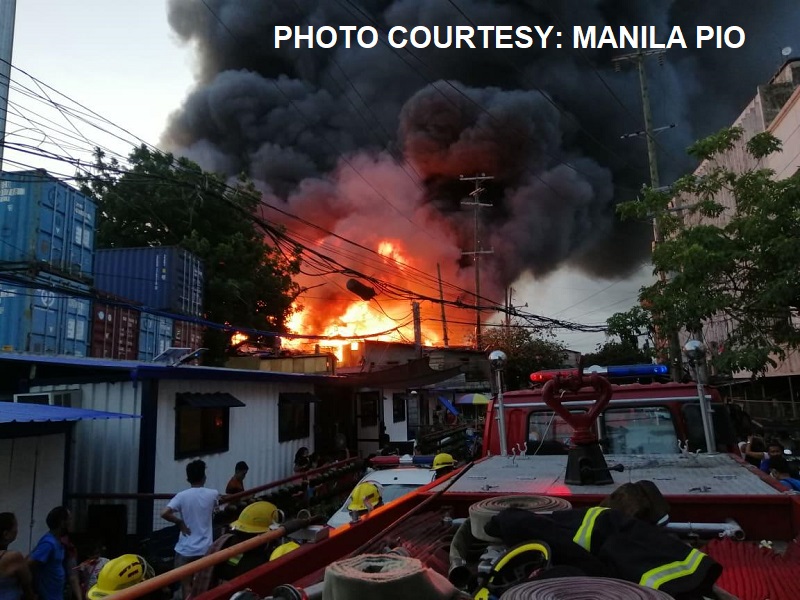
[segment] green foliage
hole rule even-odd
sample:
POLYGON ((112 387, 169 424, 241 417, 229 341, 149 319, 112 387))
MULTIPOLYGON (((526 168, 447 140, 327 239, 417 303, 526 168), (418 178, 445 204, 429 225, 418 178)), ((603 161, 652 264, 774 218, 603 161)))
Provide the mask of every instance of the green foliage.
MULTIPOLYGON (((82 179, 83 191, 94 197, 98 204, 97 248, 179 245, 198 255, 205 266, 205 318, 211 321, 273 331, 282 331, 298 289, 291 277, 299 270, 299 254, 285 255, 265 242, 264 235, 251 218, 261 198, 251 184, 242 179, 232 192, 219 177, 206 172, 189 160, 151 151, 143 146, 134 150, 129 157, 131 168, 123 169, 115 159, 108 161, 100 150, 96 151, 95 176, 82 179)), ((231 333, 208 331, 204 342, 210 350, 205 359, 209 364, 222 363, 231 333)))
POLYGON ((616 313, 607 320, 607 337, 617 336, 620 341, 609 339, 604 343, 598 345, 594 353, 584 355, 583 360, 584 367, 595 365, 603 366, 647 363, 651 362, 653 355, 652 347, 654 334, 652 318, 649 312, 639 306, 635 306, 626 312, 616 313))
POLYGON ((714 359, 720 369, 728 372, 743 370, 762 373, 788 350, 800 347, 800 332, 797 326, 797 312, 800 305, 800 193, 800 179, 794 177, 776 181, 772 171, 758 167, 735 174, 714 159, 737 145, 758 161, 781 149, 780 141, 769 133, 759 134, 742 145, 742 129, 735 128, 722 131, 693 145, 689 153, 705 161, 702 176, 689 175, 677 181, 669 195, 649 190, 641 200, 621 206, 620 213, 627 218, 657 218, 665 238, 653 251, 654 270, 669 273, 668 280, 642 289, 640 299, 646 302, 659 329, 682 328, 696 333, 713 319, 717 331, 727 331, 727 337, 714 359))
POLYGON ((483 337, 484 346, 492 350, 501 350, 505 352, 508 358, 505 374, 506 387, 510 390, 523 389, 529 387, 531 373, 539 370, 563 367, 566 359, 566 349, 560 342, 542 337, 537 336, 535 331, 516 322, 509 327, 494 327, 484 332, 483 337))
POLYGON ((651 362, 651 352, 647 349, 642 349, 636 346, 626 342, 620 342, 609 340, 603 344, 598 345, 595 352, 583 356, 583 368, 595 365, 605 366, 616 365, 642 364, 651 362))

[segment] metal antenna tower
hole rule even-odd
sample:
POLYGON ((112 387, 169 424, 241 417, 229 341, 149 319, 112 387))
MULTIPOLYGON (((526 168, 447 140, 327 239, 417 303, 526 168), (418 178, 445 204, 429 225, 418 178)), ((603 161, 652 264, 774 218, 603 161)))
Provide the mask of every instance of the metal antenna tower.
POLYGON ((479 210, 482 208, 493 206, 491 203, 480 203, 480 196, 486 189, 480 186, 482 182, 494 179, 494 176, 481 175, 470 177, 460 176, 459 181, 469 181, 474 182, 474 189, 470 194, 471 200, 463 200, 460 205, 473 208, 474 214, 474 250, 469 252, 462 251, 462 256, 467 255, 472 255, 474 260, 475 272, 476 342, 476 349, 481 350, 482 346, 481 321, 481 310, 480 305, 481 301, 480 278, 480 256, 483 254, 493 254, 493 250, 481 250, 479 210))

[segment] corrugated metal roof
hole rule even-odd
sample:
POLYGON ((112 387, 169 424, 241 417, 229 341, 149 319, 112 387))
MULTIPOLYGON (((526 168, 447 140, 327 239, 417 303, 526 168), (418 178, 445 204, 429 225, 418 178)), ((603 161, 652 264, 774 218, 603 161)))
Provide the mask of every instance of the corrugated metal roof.
POLYGON ((89 369, 100 377, 114 372, 119 374, 121 379, 146 379, 227 380, 304 383, 329 383, 349 381, 349 378, 327 375, 319 375, 261 371, 256 370, 190 366, 173 366, 149 362, 91 358, 85 357, 41 355, 7 352, 0 352, 0 365, 5 361, 89 369))
POLYGON ((102 419, 116 419, 141 418, 134 415, 56 406, 22 403, 0 402, 0 423, 60 422, 102 419))

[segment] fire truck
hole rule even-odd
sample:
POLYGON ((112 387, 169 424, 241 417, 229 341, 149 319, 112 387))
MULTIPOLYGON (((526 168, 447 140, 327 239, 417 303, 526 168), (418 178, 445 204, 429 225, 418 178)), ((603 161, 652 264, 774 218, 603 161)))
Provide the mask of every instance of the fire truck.
MULTIPOLYGON (((605 453, 619 455, 654 454, 678 454, 682 452, 707 451, 697 383, 662 382, 669 375, 666 365, 643 364, 584 368, 583 375, 602 375, 611 382, 611 400, 592 425, 592 431, 596 434, 605 453)), ((519 455, 566 455, 569 451, 572 428, 542 398, 544 384, 556 378, 576 377, 578 369, 559 369, 535 372, 529 376, 535 388, 503 393, 503 413, 508 452, 519 455)), ((734 423, 716 388, 702 386, 702 391, 712 410, 715 450, 735 451, 737 441, 734 423)), ((499 406, 496 400, 488 406, 484 428, 483 455, 501 455, 499 428, 499 406)), ((573 414, 584 414, 596 401, 596 391, 585 388, 564 398, 564 406, 573 414)))

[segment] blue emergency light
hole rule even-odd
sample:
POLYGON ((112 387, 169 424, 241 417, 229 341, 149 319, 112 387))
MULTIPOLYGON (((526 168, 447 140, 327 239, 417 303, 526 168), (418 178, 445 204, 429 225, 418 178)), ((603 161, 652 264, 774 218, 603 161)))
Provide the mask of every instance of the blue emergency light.
MULTIPOLYGON (((597 374, 606 376, 610 379, 619 378, 662 376, 668 374, 668 366, 657 364, 636 364, 638 365, 599 366, 595 365, 584 369, 582 374, 587 375, 597 374)), ((535 372, 530 375, 531 381, 539 383, 549 381, 557 376, 564 377, 577 376, 579 370, 575 369, 555 369, 535 372)))
POLYGON ((433 464, 435 456, 431 455, 425 455, 415 456, 405 455, 401 456, 394 455, 390 456, 381 456, 373 457, 370 461, 371 465, 377 467, 402 466, 400 465, 430 466, 433 464))

